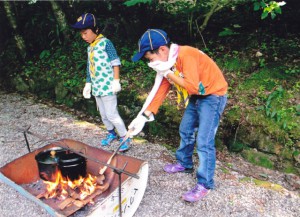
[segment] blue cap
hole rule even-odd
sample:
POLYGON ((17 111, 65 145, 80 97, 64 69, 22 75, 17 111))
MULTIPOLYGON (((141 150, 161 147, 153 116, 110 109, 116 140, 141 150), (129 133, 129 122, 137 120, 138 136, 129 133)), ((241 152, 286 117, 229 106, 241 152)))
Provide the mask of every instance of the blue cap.
POLYGON ((138 44, 138 53, 137 53, 133 56, 132 61, 135 62, 142 58, 145 54, 147 51, 159 49, 158 48, 161 46, 168 44, 170 41, 170 39, 168 37, 166 32, 162 30, 158 29, 148 29, 142 36, 139 41, 138 44))
POLYGON ((74 28, 77 29, 88 29, 86 28, 96 27, 96 20, 94 15, 90 13, 87 13, 83 14, 78 18, 76 23, 74 25, 70 25, 74 28))

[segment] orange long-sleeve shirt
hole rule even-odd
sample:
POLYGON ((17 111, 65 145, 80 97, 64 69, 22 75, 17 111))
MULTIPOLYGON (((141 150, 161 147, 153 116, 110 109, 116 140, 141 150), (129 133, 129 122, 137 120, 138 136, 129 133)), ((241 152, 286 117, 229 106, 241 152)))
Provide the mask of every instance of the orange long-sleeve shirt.
MULTIPOLYGON (((208 95, 213 94, 221 96, 225 95, 227 93, 228 85, 221 71, 215 62, 209 57, 204 53, 195 48, 188 46, 179 46, 178 56, 176 60, 176 67, 183 75, 184 83, 184 87, 187 91, 189 95, 208 95)), ((157 113, 160 106, 167 95, 171 85, 168 80, 164 78, 157 92, 152 101, 146 110, 148 110, 155 114, 157 113)))

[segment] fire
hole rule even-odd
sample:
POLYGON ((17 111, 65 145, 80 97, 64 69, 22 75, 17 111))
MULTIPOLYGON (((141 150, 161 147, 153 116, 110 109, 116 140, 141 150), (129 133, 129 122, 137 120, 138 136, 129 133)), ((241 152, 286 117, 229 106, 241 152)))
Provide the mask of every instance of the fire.
POLYGON ((79 177, 79 179, 73 181, 68 178, 63 177, 59 169, 56 173, 56 178, 54 182, 48 181, 44 181, 47 191, 47 198, 56 198, 60 200, 63 200, 70 196, 74 195, 74 194, 78 195, 78 199, 83 200, 88 196, 92 194, 97 188, 97 177, 90 174, 89 174, 85 177, 79 177))

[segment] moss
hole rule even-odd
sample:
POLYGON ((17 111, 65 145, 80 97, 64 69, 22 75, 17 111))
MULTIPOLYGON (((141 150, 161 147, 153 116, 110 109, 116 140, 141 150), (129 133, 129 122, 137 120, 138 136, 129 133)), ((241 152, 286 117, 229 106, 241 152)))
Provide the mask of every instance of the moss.
POLYGON ((234 152, 239 152, 243 151, 243 149, 247 146, 240 142, 234 142, 230 144, 229 147, 229 151, 234 152))
POLYGON ((229 174, 230 173, 228 169, 223 167, 220 168, 221 170, 224 174, 229 174))
POLYGON ((256 165, 271 169, 274 169, 274 163, 268 155, 252 150, 245 150, 242 152, 242 156, 248 161, 256 165))
POLYGON ((281 185, 272 183, 267 181, 257 180, 259 179, 253 179, 253 181, 257 186, 269 189, 280 192, 282 192, 284 189, 281 185))
POLYGON ((248 177, 244 177, 240 179, 240 182, 252 182, 252 178, 248 177))
POLYGON ((16 90, 22 92, 27 92, 29 91, 29 87, 23 80, 20 76, 16 76, 12 81, 12 83, 16 90))
POLYGON ((292 160, 293 160, 293 154, 294 152, 291 148, 287 147, 286 147, 281 151, 280 155, 283 159, 292 160))
POLYGON ((282 167, 283 167, 283 171, 286 173, 291 173, 299 175, 300 172, 300 168, 298 167, 299 168, 295 167, 295 166, 292 162, 288 161, 284 161, 282 167))
POLYGON ((249 177, 244 177, 240 179, 240 182, 246 182, 253 183, 258 186, 261 187, 273 190, 279 192, 281 192, 285 190, 281 185, 277 184, 267 181, 265 181, 249 177))

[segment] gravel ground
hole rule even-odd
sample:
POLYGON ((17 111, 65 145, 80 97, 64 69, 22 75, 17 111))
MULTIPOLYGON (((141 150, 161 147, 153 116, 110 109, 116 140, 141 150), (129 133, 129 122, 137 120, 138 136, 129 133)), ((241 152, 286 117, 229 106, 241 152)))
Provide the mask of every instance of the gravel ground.
MULTIPOLYGON (((299 192, 284 188, 278 192, 272 188, 260 187, 251 182, 243 182, 244 174, 235 170, 228 169, 224 170, 224 162, 217 161, 217 166, 215 179, 216 187, 208 196, 198 203, 186 203, 180 199, 181 194, 193 187, 196 182, 195 174, 165 174, 162 169, 164 164, 174 161, 174 155, 165 148, 159 144, 142 143, 134 139, 131 149, 125 154, 148 161, 150 169, 147 188, 142 201, 134 216, 139 217, 165 217, 170 216, 174 217, 205 216, 283 216, 300 216, 300 201, 299 192)), ((0 150, 1 154, 0 167, 27 153, 27 149, 25 145, 23 134, 15 129, 31 125, 30 131, 37 133, 47 138, 55 139, 70 138, 94 146, 98 146, 99 140, 105 136, 105 131, 100 127, 91 123, 79 120, 75 116, 60 109, 36 101, 31 97, 25 97, 17 94, 0 92, 0 150)), ((24 197, 11 187, 0 181, 0 217, 31 216, 46 217, 50 216, 45 210, 30 200, 24 197)), ((33 136, 28 135, 28 139, 32 150, 48 144, 33 136)), ((117 147, 116 143, 104 149, 112 151, 117 147)), ((284 176, 284 174, 277 173, 276 177, 284 176)), ((238 164, 242 164, 239 160, 238 164)))

